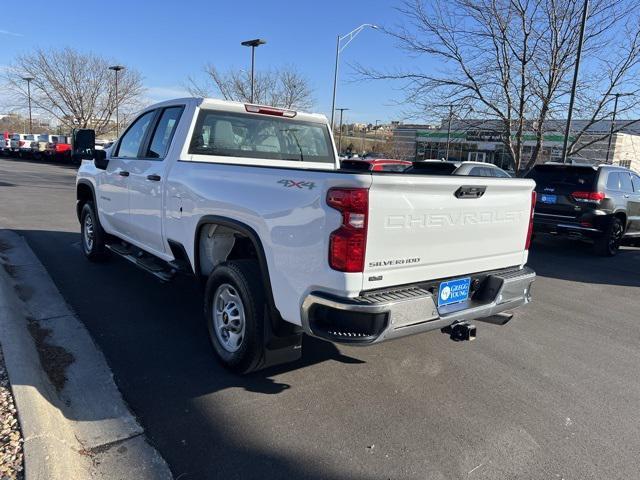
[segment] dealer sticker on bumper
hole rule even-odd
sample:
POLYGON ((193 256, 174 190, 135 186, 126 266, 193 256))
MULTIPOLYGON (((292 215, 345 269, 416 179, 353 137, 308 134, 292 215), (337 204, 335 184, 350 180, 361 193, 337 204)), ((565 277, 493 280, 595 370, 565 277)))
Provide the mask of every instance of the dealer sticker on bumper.
POLYGON ((439 287, 438 300, 438 306, 443 306, 458 303, 468 299, 470 286, 470 277, 442 282, 439 287))

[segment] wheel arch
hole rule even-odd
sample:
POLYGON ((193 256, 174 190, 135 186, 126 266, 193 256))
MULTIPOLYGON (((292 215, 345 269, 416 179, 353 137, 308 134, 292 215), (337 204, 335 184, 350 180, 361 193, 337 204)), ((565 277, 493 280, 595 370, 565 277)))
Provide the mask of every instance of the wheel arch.
POLYGON ((76 187, 76 200, 77 198, 76 211, 78 220, 80 220, 81 211, 84 204, 88 201, 93 201, 93 202, 97 209, 95 198, 95 193, 94 188, 92 183, 87 180, 80 180, 76 187))
POLYGON ((263 245, 257 232, 250 226, 240 221, 227 217, 215 215, 205 215, 199 219, 196 227, 193 242, 194 263, 193 268, 196 275, 199 279, 206 281, 206 279, 200 271, 200 239, 203 232, 203 228, 208 225, 219 225, 236 231, 245 237, 249 239, 255 251, 262 279, 266 289, 267 304, 272 315, 272 319, 284 322, 275 304, 271 280, 269 273, 269 269, 263 245))
POLYGON ((627 214, 624 210, 617 210, 613 215, 614 218, 617 218, 621 220, 622 224, 623 224, 624 232, 626 232, 628 228, 628 222, 629 222, 627 214))

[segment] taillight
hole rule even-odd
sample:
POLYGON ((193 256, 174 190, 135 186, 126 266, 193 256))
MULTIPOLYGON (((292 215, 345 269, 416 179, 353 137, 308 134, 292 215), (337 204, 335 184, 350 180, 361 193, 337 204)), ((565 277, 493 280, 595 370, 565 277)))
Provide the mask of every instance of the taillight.
POLYGON ((297 112, 295 111, 263 106, 249 104, 245 104, 245 108, 247 112, 251 113, 268 114, 266 115, 282 116, 292 118, 296 116, 297 112))
POLYGON ((525 250, 529 250, 531 244, 531 240, 533 232, 534 215, 534 211, 537 199, 537 193, 533 190, 531 196, 531 201, 530 216, 528 230, 525 247, 525 250))
POLYGON ((19 145, 20 147, 24 146, 25 142, 26 141, 21 140, 19 141, 19 145))
POLYGON ((331 188, 327 195, 327 205, 341 212, 342 218, 342 225, 330 234, 329 251, 329 265, 335 270, 346 272, 362 272, 364 268, 368 221, 369 199, 369 190, 365 188, 331 188))
POLYGON ((581 202, 599 202, 605 198, 605 193, 603 192, 578 191, 577 191, 576 191, 571 194, 574 200, 581 202))

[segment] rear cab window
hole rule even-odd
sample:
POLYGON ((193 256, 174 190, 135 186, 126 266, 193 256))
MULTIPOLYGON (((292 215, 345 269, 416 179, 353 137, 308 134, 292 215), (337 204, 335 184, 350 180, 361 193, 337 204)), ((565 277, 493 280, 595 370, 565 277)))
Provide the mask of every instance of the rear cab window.
POLYGON ((408 165, 399 163, 391 163, 387 164, 383 164, 381 170, 387 172, 405 172, 407 169, 408 165))
POLYGON ((451 175, 457 168, 456 164, 448 162, 442 161, 444 162, 416 162, 408 169, 404 172, 410 174, 433 175, 451 175))
POLYGON ((561 165, 536 165, 526 177, 536 181, 536 191, 546 188, 553 188, 555 192, 562 194, 570 194, 575 191, 593 191, 597 178, 598 171, 591 167, 570 165, 565 166, 561 165))
POLYGON ((317 123, 269 115, 243 114, 204 109, 199 113, 189 147, 189 154, 209 156, 247 158, 251 158, 269 161, 284 161, 335 164, 333 148, 327 125, 323 123, 317 123))

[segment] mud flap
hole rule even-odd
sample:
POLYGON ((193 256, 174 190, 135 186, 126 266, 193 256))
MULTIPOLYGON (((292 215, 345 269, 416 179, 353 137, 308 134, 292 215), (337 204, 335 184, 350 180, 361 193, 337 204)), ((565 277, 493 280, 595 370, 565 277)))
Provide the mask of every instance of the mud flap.
MULTIPOLYGON (((292 362, 300 359, 302 354, 302 338, 303 332, 299 327, 291 328, 281 328, 282 331, 276 332, 271 321, 264 321, 264 354, 262 360, 255 370, 257 370, 292 362)), ((281 318, 275 322, 284 322, 281 318)))

